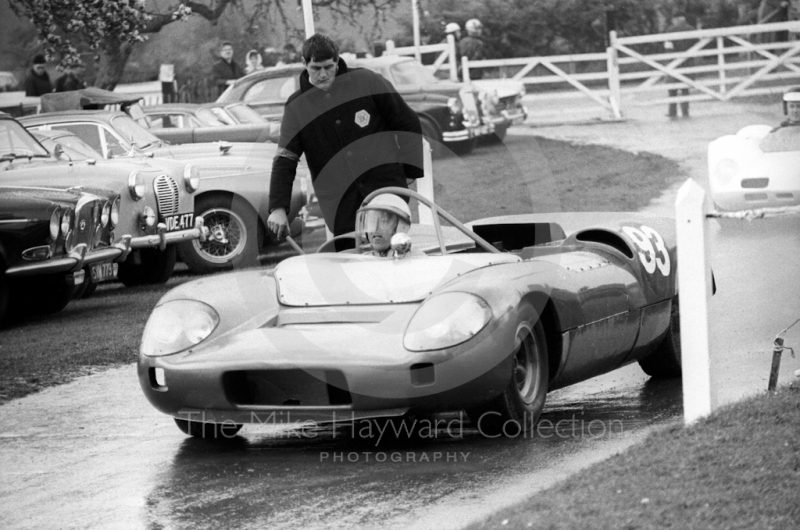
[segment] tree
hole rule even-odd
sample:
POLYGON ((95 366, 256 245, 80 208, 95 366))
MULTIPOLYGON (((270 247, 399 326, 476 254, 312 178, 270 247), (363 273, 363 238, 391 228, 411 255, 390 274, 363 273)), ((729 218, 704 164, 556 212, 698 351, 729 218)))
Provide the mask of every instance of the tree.
MULTIPOLYGON (((156 33, 169 24, 195 15, 215 23, 226 10, 234 6, 244 7, 244 0, 218 0, 175 2, 163 9, 149 8, 143 0, 10 0, 11 7, 18 16, 29 19, 37 29, 39 39, 44 45, 49 59, 58 61, 60 68, 82 63, 80 51, 87 48, 95 53, 98 66, 97 86, 111 90, 119 82, 134 46, 146 39, 147 33, 156 33)), ((402 0, 313 0, 314 9, 324 8, 348 20, 370 8, 378 15, 402 0)), ((253 0, 249 2, 251 21, 273 10, 286 29, 294 25, 290 12, 298 8, 299 0, 253 0)))

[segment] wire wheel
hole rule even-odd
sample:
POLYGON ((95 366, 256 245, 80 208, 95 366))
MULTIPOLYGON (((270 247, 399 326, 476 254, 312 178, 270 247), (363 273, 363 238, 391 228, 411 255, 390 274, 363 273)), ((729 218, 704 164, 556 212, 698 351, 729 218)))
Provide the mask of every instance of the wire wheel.
POLYGON ((229 209, 223 208, 214 208, 201 214, 209 231, 209 235, 205 243, 195 239, 192 243, 197 253, 201 255, 204 260, 214 264, 227 264, 244 252, 248 243, 248 232, 244 220, 236 213, 229 209))
POLYGON ((520 400, 526 405, 531 405, 541 390, 538 387, 542 379, 540 375, 542 368, 539 363, 540 355, 537 345, 529 331, 522 341, 514 357, 513 374, 514 380, 520 400))

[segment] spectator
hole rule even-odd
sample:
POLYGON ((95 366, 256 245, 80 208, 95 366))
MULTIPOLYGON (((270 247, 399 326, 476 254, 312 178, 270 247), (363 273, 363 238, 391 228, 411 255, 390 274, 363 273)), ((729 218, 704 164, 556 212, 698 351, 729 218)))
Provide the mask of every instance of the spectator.
POLYGON ((262 56, 258 50, 252 49, 247 53, 246 58, 245 73, 249 74, 255 71, 262 70, 265 68, 263 64, 262 56))
MULTIPOLYGON (((456 66, 456 70, 458 78, 461 79, 461 61, 459 51, 459 43, 461 39, 461 27, 456 22, 452 22, 447 24, 445 28, 445 32, 446 36, 452 34, 454 38, 455 44, 455 57, 451 60, 455 61, 456 66)), ((445 43, 447 42, 447 38, 445 38, 445 43)))
POLYGON ((283 53, 281 58, 275 66, 281 66, 300 62, 300 58, 295 46, 290 43, 288 43, 283 46, 283 53))
POLYGON ((220 59, 214 65, 212 69, 212 75, 218 90, 218 95, 221 95, 227 88, 230 81, 240 78, 244 75, 243 69, 233 60, 234 50, 231 42, 226 41, 222 43, 220 51, 220 59))
MULTIPOLYGON (((674 88, 668 89, 668 95, 670 100, 667 117, 673 119, 678 117, 677 106, 673 99, 679 96, 689 96, 689 87, 679 88, 674 88)), ((671 24, 665 32, 670 33, 688 31, 692 31, 696 29, 687 23, 685 16, 681 15, 677 15, 672 18, 671 24)), ((664 47, 667 51, 674 52, 684 52, 688 50, 692 47, 692 39, 679 39, 675 41, 664 41, 664 47)), ((682 101, 680 104, 682 117, 689 118, 689 101, 682 101)), ((689 67, 693 66, 694 62, 692 58, 687 58, 682 61, 681 67, 689 67)), ((685 76, 692 79, 692 75, 684 73, 685 76)))
MULTIPOLYGON (((459 55, 466 58, 471 61, 485 59, 485 44, 482 38, 483 25, 478 19, 473 18, 467 21, 465 25, 467 32, 467 36, 462 39, 459 43, 458 48, 459 55)), ((479 69, 470 72, 470 78, 476 80, 482 78, 483 72, 479 69)))
POLYGON ((80 65, 77 65, 72 67, 68 67, 65 71, 65 73, 58 78, 55 85, 55 92, 64 92, 78 90, 86 87, 86 83, 78 76, 84 73, 84 67, 80 65))
POLYGON ((270 67, 277 66, 279 62, 279 57, 280 55, 277 49, 273 47, 267 47, 264 51, 264 67, 270 67))
POLYGON ((34 58, 32 67, 25 80, 25 90, 26 96, 38 97, 53 91, 53 87, 48 73, 46 69, 46 60, 45 56, 41 54, 37 54, 34 58))
MULTIPOLYGON (((356 214, 364 198, 372 191, 389 186, 407 187, 408 180, 422 177, 422 138, 419 118, 389 82, 379 74, 360 68, 350 69, 340 56, 338 46, 328 37, 316 33, 304 42, 302 53, 304 69, 299 78, 300 88, 288 98, 281 123, 277 154, 273 162, 270 187, 268 228, 279 240, 288 230, 288 213, 292 188, 299 160, 304 153, 325 222, 335 236, 351 232, 355 229, 356 214)), ((337 245, 339 251, 344 245, 337 245)))

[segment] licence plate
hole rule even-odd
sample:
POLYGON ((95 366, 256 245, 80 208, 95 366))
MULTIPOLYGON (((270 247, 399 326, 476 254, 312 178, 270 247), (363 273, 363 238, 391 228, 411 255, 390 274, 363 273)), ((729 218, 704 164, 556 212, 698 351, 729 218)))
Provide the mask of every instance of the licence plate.
POLYGON ((91 278, 93 283, 97 283, 116 278, 118 273, 118 263, 98 263, 91 265, 91 278))
POLYGON ((181 214, 177 214, 165 217, 164 220, 168 232, 191 229, 194 228, 194 213, 185 213, 181 214))

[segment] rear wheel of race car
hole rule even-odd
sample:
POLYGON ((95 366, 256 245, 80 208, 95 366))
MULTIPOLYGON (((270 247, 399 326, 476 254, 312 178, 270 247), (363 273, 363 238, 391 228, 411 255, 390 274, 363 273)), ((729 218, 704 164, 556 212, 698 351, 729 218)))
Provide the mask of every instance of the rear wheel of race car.
POLYGON ((139 259, 134 256, 130 256, 123 262, 119 264, 118 279, 127 287, 149 284, 159 284, 167 282, 171 276, 177 260, 176 245, 167 245, 164 251, 157 248, 138 249, 139 259))
POLYGON ((242 424, 225 423, 221 424, 206 422, 190 421, 178 418, 174 418, 175 423, 182 432, 195 438, 208 439, 229 439, 234 438, 242 427, 242 424))
POLYGON ((532 428, 536 425, 544 407, 549 382, 548 353, 544 329, 535 311, 529 306, 525 306, 521 313, 524 317, 518 327, 515 343, 516 349, 513 354, 509 382, 505 390, 486 405, 467 411, 472 422, 479 430, 482 435, 504 435, 512 437, 518 436, 524 428, 532 428))
POLYGON ((662 342, 652 354, 639 361, 639 363, 644 372, 654 378, 673 378, 680 377, 682 373, 681 362, 680 326, 679 309, 679 300, 677 295, 672 299, 669 327, 667 333, 662 342))
POLYGON ((241 198, 228 195, 206 195, 198 199, 195 209, 196 216, 203 217, 209 232, 206 242, 196 240, 181 243, 179 249, 181 258, 192 271, 198 273, 206 273, 242 267, 258 265, 258 253, 264 237, 256 212, 241 198))
POLYGON ((420 121, 423 136, 427 139, 431 147, 431 155, 433 159, 441 158, 444 154, 446 152, 442 143, 442 138, 437 125, 429 119, 422 117, 420 121))

